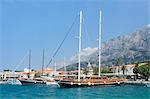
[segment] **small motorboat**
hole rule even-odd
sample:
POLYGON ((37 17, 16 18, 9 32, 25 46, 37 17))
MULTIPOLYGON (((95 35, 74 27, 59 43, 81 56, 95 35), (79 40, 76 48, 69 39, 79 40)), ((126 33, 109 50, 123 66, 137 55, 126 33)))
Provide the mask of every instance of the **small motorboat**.
POLYGON ((146 82, 148 83, 145 83, 146 87, 150 87, 150 82, 146 82))
POLYGON ((48 85, 58 85, 58 83, 54 80, 47 80, 46 83, 48 85))
POLYGON ((7 84, 16 85, 21 85, 21 82, 17 79, 9 79, 5 82, 7 82, 7 84))
POLYGON ((0 80, 0 84, 7 84, 7 80, 2 80, 1 82, 0 80))

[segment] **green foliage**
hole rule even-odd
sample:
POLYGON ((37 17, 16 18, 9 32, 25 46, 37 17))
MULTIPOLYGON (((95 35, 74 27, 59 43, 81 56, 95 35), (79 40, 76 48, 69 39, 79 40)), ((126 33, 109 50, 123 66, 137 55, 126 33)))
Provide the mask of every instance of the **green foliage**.
POLYGON ((150 65, 142 65, 140 66, 139 67, 139 74, 141 74, 145 76, 150 76, 150 65))
POLYGON ((18 70, 14 71, 17 72, 22 72, 24 71, 18 70))
MULTIPOLYGON (((105 68, 101 68, 101 73, 112 73, 109 68, 110 67, 103 67, 105 68)), ((99 67, 93 67, 93 73, 96 75, 98 75, 99 71, 99 67)))
POLYGON ((98 67, 93 67, 93 74, 98 75, 99 69, 98 67))
POLYGON ((138 74, 139 72, 139 65, 140 64, 136 63, 134 69, 133 68, 133 73, 138 74))
POLYGON ((146 81, 148 78, 149 76, 150 78, 150 63, 149 62, 145 64, 138 66, 140 65, 135 65, 135 68, 133 69, 133 73, 138 74, 139 74, 145 77, 146 81))
POLYGON ((104 67, 101 71, 101 73, 110 73, 110 69, 108 67, 104 67))
POLYGON ((123 73, 123 75, 125 75, 125 71, 127 71, 126 66, 124 64, 121 69, 122 69, 123 73))

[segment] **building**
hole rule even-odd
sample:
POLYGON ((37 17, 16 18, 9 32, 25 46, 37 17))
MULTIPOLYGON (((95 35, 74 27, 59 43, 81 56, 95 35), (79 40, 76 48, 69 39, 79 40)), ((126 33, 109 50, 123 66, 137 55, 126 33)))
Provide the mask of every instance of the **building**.
POLYGON ((90 76, 94 75, 93 74, 93 70, 92 66, 90 62, 89 61, 87 67, 88 71, 87 75, 90 76))
POLYGON ((115 66, 110 67, 110 71, 118 75, 124 75, 122 74, 127 75, 131 75, 129 76, 134 75, 133 70, 135 66, 134 64, 129 64, 129 65, 115 66))
POLYGON ((4 71, 0 73, 0 80, 6 80, 10 78, 19 78, 19 74, 17 74, 17 73, 10 70, 4 70, 4 71))

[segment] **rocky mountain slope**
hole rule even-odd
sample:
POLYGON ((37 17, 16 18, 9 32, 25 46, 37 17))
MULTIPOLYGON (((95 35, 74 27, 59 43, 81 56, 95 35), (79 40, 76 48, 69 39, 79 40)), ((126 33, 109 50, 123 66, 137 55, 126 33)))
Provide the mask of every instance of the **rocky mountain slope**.
MULTIPOLYGON (((147 26, 134 32, 130 34, 128 34, 111 39, 109 41, 102 44, 102 55, 101 53, 102 65, 105 66, 110 66, 115 65, 115 63, 116 59, 121 57, 126 65, 127 64, 128 64, 136 62, 141 62, 146 60, 150 60, 150 25, 147 25, 147 26)), ((83 50, 81 54, 81 59, 83 64, 83 68, 85 63, 86 66, 87 62, 95 63, 98 63, 98 52, 97 48, 87 48, 83 50)), ((74 63, 73 65, 69 65, 68 68, 70 71, 71 69, 74 65, 74 68, 77 67, 77 59, 78 59, 77 55, 76 55, 71 58, 72 63, 74 63)))

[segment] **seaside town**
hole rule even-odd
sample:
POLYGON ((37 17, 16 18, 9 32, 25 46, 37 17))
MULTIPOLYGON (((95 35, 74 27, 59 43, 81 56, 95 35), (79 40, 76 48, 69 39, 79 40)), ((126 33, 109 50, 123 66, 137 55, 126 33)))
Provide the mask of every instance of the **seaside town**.
POLYGON ((30 0, 2 0, 0 3, 1 7, 0 8, 0 24, 0 49, 0 99, 25 99, 23 98, 32 99, 150 99, 150 27, 149 12, 150 2, 147 0, 135 0, 131 1, 125 0, 112 0, 108 1, 102 0, 87 1, 83 0, 30 0), (24 57, 20 57, 24 54, 25 53, 24 57))
MULTIPOLYGON (((112 66, 102 65, 102 50, 103 52, 102 45, 102 12, 100 9, 99 14, 99 22, 98 27, 99 25, 98 31, 99 29, 98 36, 98 47, 96 56, 92 58, 94 62, 92 64, 91 60, 87 60, 85 63, 82 59, 83 55, 82 54, 82 34, 83 16, 83 12, 81 9, 78 18, 79 16, 79 23, 78 52, 77 57, 78 55, 76 66, 72 65, 71 68, 76 67, 78 68, 74 69, 67 70, 67 66, 64 65, 64 69, 56 69, 56 62, 53 70, 52 68, 48 68, 44 66, 45 58, 45 52, 43 48, 42 65, 42 69, 38 70, 33 70, 31 64, 31 48, 28 53, 29 57, 29 64, 28 68, 27 68, 22 71, 4 70, 4 71, 0 73, 0 80, 1 80, 0 84, 12 84, 29 85, 36 84, 34 85, 43 84, 54 84, 59 86, 60 87, 81 87, 100 86, 121 85, 121 84, 140 85, 147 86, 145 87, 150 87, 150 65, 149 56, 144 57, 145 52, 149 52, 148 50, 144 51, 144 55, 133 58, 133 54, 131 59, 130 58, 131 62, 126 61, 126 60, 128 56, 131 57, 131 51, 127 52, 129 54, 125 55, 126 52, 122 53, 121 53, 123 49, 125 52, 125 45, 122 45, 126 42, 124 41, 121 45, 120 54, 124 54, 119 57, 115 57, 115 58, 111 60, 112 66), (131 64, 132 63, 134 59, 138 62, 131 64), (143 58, 145 58, 144 61, 140 62, 139 61, 143 58)), ((67 33, 66 35, 54 53, 47 66, 53 61, 54 61, 54 58, 60 50, 60 49, 64 43, 64 42, 69 34, 67 33)), ((148 42, 149 44, 149 38, 144 38, 148 41, 144 44, 145 46, 149 47, 148 42)), ((150 26, 148 24, 145 28, 149 30, 150 26)), ((112 47, 112 50, 116 50, 114 44, 114 47, 112 47)), ((131 48, 128 49, 136 50, 138 50, 131 47, 131 48)), ((106 64, 109 63, 109 59, 108 61, 107 59, 106 64)), ((142 43, 141 45, 143 47, 144 47, 142 43)), ((107 52, 107 51, 105 53, 109 54, 107 52)), ((115 46, 118 47, 119 45, 115 46)), ((148 33, 150 32, 145 32, 148 33)), ((108 51, 110 50, 109 48, 108 51)))
MULTIPOLYGON (((78 70, 70 71, 66 71, 64 67, 64 71, 62 71, 58 70, 58 71, 51 68, 47 68, 42 70, 30 70, 26 68, 22 71, 20 71, 4 70, 4 71, 0 73, 0 84, 17 84, 21 85, 22 83, 18 80, 23 79, 28 79, 29 76, 30 78, 30 79, 34 80, 34 83, 37 81, 42 81, 46 83, 42 83, 40 84, 45 84, 49 85, 52 84, 56 84, 57 86, 57 81, 60 80, 61 80, 65 77, 69 78, 70 77, 76 77, 78 73, 78 70)), ((124 65, 118 65, 121 64, 118 60, 118 64, 117 66, 103 67, 101 69, 101 76, 104 77, 111 77, 119 78, 121 77, 125 79, 122 84, 137 85, 135 86, 139 85, 141 86, 141 85, 145 86, 150 87, 150 63, 149 61, 140 63, 124 65)), ((97 64, 94 64, 88 63, 86 68, 81 69, 81 77, 96 77, 98 73, 98 69, 96 65, 97 64)), ((27 84, 33 84, 33 83, 29 82, 31 83, 24 83, 27 84)), ((90 84, 89 85, 90 87, 90 84)))

